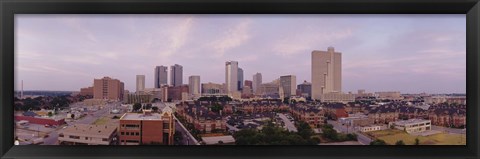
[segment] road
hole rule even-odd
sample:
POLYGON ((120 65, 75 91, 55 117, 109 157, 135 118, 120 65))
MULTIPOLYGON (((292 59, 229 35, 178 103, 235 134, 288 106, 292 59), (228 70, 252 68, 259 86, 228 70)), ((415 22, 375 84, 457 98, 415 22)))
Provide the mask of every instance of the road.
POLYGON ((182 135, 182 139, 181 144, 184 145, 200 145, 199 143, 191 134, 180 122, 176 117, 174 117, 175 121, 175 130, 178 130, 182 135))
POLYGON ((296 132, 298 131, 294 124, 287 118, 285 114, 281 113, 279 113, 279 117, 284 121, 285 125, 287 128, 287 130, 291 131, 296 132))
POLYGON ((229 129, 230 130, 237 131, 241 130, 237 128, 232 126, 227 123, 226 125, 229 129))
POLYGON ((357 136, 357 140, 360 144, 365 145, 369 145, 372 140, 372 139, 357 131, 355 131, 353 127, 348 127, 348 130, 347 127, 342 125, 336 121, 329 120, 326 122, 332 125, 333 125, 334 129, 341 132, 341 133, 345 133, 349 132, 350 133, 354 132, 357 136))

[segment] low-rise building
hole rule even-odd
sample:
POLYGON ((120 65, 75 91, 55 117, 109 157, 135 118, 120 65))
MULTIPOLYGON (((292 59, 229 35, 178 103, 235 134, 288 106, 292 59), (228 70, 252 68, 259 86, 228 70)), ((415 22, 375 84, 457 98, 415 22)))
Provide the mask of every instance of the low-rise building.
POLYGON ((381 126, 377 125, 373 125, 371 126, 364 126, 358 127, 358 130, 362 132, 368 132, 381 130, 381 126))
POLYGON ((168 145, 173 145, 173 138, 175 131, 173 116, 170 112, 155 113, 151 113, 151 111, 144 110, 144 113, 127 113, 123 115, 120 119, 119 127, 120 137, 120 145, 149 145, 153 144, 168 145))
POLYGON ((75 124, 59 131, 58 141, 60 145, 117 145, 118 143, 117 126, 105 125, 99 125, 79 124, 75 124))
POLYGON ((429 130, 431 130, 431 120, 417 119, 410 119, 408 120, 403 120, 389 123, 389 127, 393 127, 392 126, 397 129, 402 130, 408 133, 412 133, 421 132, 429 130))

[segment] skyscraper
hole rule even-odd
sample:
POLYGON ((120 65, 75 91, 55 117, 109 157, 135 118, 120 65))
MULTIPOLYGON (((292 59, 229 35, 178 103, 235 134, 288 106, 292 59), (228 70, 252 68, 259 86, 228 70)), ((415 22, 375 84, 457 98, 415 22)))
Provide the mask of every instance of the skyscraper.
POLYGON ((341 72, 341 52, 335 52, 333 47, 328 47, 327 51, 318 51, 316 50, 312 51, 312 99, 320 99, 323 94, 334 92, 341 92, 342 83, 341 72))
POLYGON ((170 76, 170 82, 172 86, 179 86, 183 84, 183 67, 180 65, 176 64, 172 66, 171 65, 170 76))
POLYGON ((284 97, 289 97, 296 94, 296 76, 294 75, 287 75, 285 76, 281 76, 280 79, 280 88, 282 88, 283 89, 284 97))
POLYGON ((238 73, 237 71, 238 76, 237 74, 238 79, 237 83, 238 87, 237 90, 239 90, 239 91, 243 89, 243 70, 242 68, 238 68, 238 73))
POLYGON ((262 83, 262 77, 261 73, 257 73, 253 75, 253 81, 252 85, 253 93, 256 94, 257 94, 257 90, 258 90, 262 83))
POLYGON ((163 85, 166 85, 167 83, 168 77, 167 79, 168 74, 167 71, 168 67, 164 66, 156 66, 155 70, 154 85, 155 88, 159 88, 163 85))
POLYGON ((137 93, 144 90, 145 88, 145 75, 137 75, 136 78, 136 91, 137 93))
POLYGON ((226 78, 226 93, 229 94, 238 90, 238 62, 236 61, 227 61, 226 64, 226 68, 225 72, 226 78))
POLYGON ((201 90, 200 87, 200 76, 189 76, 189 93, 196 96, 196 95, 200 95, 201 90))

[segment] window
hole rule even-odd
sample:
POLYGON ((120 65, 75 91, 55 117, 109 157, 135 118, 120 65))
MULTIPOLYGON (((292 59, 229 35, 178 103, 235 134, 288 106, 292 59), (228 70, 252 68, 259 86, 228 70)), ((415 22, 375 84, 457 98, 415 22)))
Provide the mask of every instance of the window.
POLYGON ((125 127, 125 129, 138 129, 141 127, 138 125, 126 124, 125 127))
POLYGON ((88 140, 88 137, 85 137, 85 140, 88 140))
POLYGON ((69 138, 76 139, 81 139, 79 138, 81 137, 77 136, 70 135, 69 138))
POLYGON ((139 132, 136 132, 135 135, 138 136, 139 136, 139 132))
POLYGON ((137 140, 126 140, 126 142, 135 143, 139 143, 139 141, 137 140))
POLYGON ((169 123, 163 123, 163 127, 164 129, 169 128, 169 123))
POLYGON ((125 135, 125 133, 123 132, 121 132, 121 135, 125 135))
POLYGON ((64 134, 59 134, 59 137, 64 137, 64 134))
POLYGON ((108 141, 108 138, 102 138, 102 141, 108 141))
POLYGON ((130 132, 126 132, 127 137, 129 134, 130 136, 130 132))

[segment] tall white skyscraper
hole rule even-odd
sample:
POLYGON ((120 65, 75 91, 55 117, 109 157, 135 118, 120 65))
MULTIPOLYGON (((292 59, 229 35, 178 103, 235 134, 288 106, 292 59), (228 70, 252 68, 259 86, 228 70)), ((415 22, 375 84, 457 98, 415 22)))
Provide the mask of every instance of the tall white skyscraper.
POLYGON ((294 75, 288 75, 284 76, 281 76, 280 79, 280 88, 282 88, 284 95, 284 97, 291 97, 291 96, 296 94, 296 76, 294 75))
POLYGON ((243 88, 243 70, 242 68, 238 68, 238 73, 237 71, 238 76, 237 74, 238 79, 237 83, 238 87, 237 90, 242 90, 243 88))
POLYGON ((145 75, 136 75, 136 91, 137 93, 144 90, 145 88, 145 75))
POLYGON ((200 95, 201 90, 200 85, 200 76, 189 76, 189 93, 193 95, 200 95))
POLYGON ((236 61, 227 61, 226 64, 226 68, 225 72, 226 78, 226 92, 229 94, 238 91, 238 62, 236 61))
POLYGON ((312 99, 320 99, 323 94, 334 92, 341 92, 342 85, 341 68, 341 52, 335 52, 333 47, 328 47, 327 51, 318 51, 316 50, 312 51, 312 99))
POLYGON ((261 73, 257 73, 253 75, 253 83, 252 81, 253 93, 256 94, 257 94, 257 91, 260 86, 261 86, 262 82, 262 77, 261 73))
POLYGON ((155 88, 159 88, 163 85, 167 85, 168 81, 168 73, 167 71, 168 67, 164 66, 156 66, 155 70, 154 85, 155 88))
POLYGON ((179 86, 183 84, 183 66, 176 64, 172 66, 171 65, 170 76, 170 82, 172 86, 179 86))

